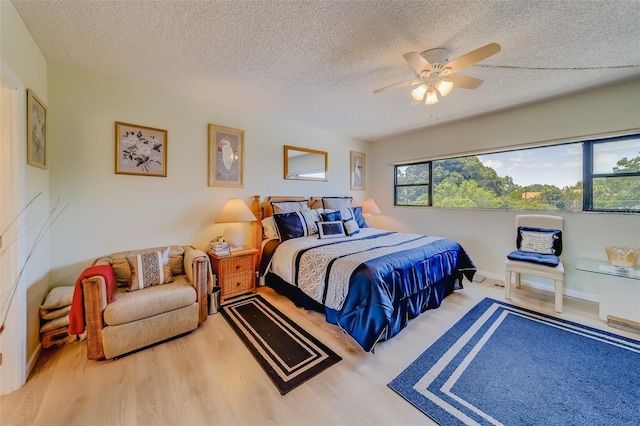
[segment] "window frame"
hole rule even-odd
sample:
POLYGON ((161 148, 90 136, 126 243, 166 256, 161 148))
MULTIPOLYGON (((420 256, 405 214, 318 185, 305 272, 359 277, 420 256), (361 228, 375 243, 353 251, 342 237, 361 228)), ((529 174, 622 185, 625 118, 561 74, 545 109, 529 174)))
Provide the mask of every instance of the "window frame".
POLYGON ((433 189, 432 185, 433 179, 433 161, 428 161, 426 162, 418 162, 398 164, 394 165, 394 206, 413 207, 432 207, 433 203, 433 189), (428 177, 429 181, 426 183, 398 184, 398 168, 424 164, 428 164, 428 177), (397 196, 398 188, 403 188, 406 187, 428 187, 428 204, 398 204, 397 196))
POLYGON ((583 147, 583 204, 582 211, 613 213, 640 213, 640 210, 630 209, 597 209, 593 207, 594 201, 593 197, 594 183, 595 179, 601 179, 627 177, 640 177, 640 169, 636 172, 621 172, 599 173, 594 173, 594 157, 593 153, 595 145, 636 139, 640 141, 640 134, 632 134, 632 135, 585 141, 582 143, 583 147))
POLYGON ((581 141, 566 142, 544 146, 499 150, 477 154, 472 154, 440 158, 424 161, 396 164, 394 166, 394 206, 407 207, 433 207, 433 163, 441 160, 461 158, 476 155, 484 155, 496 153, 511 152, 530 149, 542 148, 551 146, 571 144, 582 145, 582 151, 583 165, 582 178, 583 189, 582 200, 582 210, 561 210, 565 212, 575 212, 579 211, 590 212, 640 214, 640 209, 598 209, 593 207, 593 199, 594 179, 629 177, 640 177, 640 169, 636 172, 624 172, 594 173, 594 163, 593 149, 595 145, 606 143, 636 139, 640 140, 640 133, 626 135, 581 141), (428 165, 429 171, 429 182, 418 184, 398 184, 398 167, 414 166, 416 165, 428 165), (428 187, 428 204, 398 204, 397 194, 399 188, 404 187, 428 187))

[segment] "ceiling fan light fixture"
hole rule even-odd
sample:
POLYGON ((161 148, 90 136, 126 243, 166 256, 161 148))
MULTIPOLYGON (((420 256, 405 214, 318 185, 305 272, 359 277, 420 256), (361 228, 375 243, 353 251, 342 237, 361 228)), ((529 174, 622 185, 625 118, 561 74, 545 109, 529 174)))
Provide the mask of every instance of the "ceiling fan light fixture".
POLYGON ((427 86, 424 84, 420 85, 414 89, 413 89, 411 93, 414 100, 418 101, 422 101, 426 92, 427 92, 427 86))
POLYGON ((431 105, 437 103, 439 100, 435 88, 431 87, 427 90, 425 104, 427 105, 431 105))
POLYGON ((454 86, 453 82, 449 79, 444 79, 439 81, 436 85, 436 89, 437 89, 441 96, 445 96, 449 94, 452 90, 454 86))

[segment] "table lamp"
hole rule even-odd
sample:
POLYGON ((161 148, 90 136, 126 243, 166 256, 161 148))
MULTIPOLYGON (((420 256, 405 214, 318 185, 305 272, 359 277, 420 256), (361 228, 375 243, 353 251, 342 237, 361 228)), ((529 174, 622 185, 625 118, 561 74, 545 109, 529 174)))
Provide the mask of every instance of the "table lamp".
POLYGON ((375 202, 372 198, 367 198, 362 201, 362 209, 364 217, 367 222, 371 221, 371 225, 373 225, 373 220, 372 215, 381 214, 381 211, 375 202))
POLYGON ((218 216, 216 222, 219 223, 229 223, 223 233, 223 237, 230 247, 230 251, 236 251, 244 249, 242 245, 246 237, 243 225, 239 222, 249 222, 256 221, 256 218, 243 200, 239 198, 231 198, 226 203, 221 212, 218 216))

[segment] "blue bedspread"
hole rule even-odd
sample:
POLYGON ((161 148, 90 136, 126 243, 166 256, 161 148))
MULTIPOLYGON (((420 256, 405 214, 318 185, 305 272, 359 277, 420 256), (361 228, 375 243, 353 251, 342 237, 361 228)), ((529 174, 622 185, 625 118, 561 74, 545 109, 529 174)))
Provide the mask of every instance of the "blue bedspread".
POLYGON ((323 248, 314 246, 297 250, 293 260, 296 272, 292 284, 301 288, 299 270, 306 270, 305 277, 311 273, 323 275, 315 279, 325 282, 315 287, 315 295, 305 288, 306 295, 326 306, 324 310, 328 322, 339 325, 366 351, 371 351, 377 342, 392 337, 407 325, 407 320, 413 318, 428 309, 438 308, 443 298, 457 288, 461 288, 463 275, 471 280, 475 271, 475 266, 465 250, 455 241, 410 234, 401 234, 387 232, 363 238, 362 245, 352 240, 328 241, 323 248), (332 274, 343 277, 344 271, 332 271, 332 268, 341 269, 337 265, 345 262, 345 258, 352 257, 356 259, 368 256, 367 260, 355 263, 347 279, 337 281, 332 274), (331 293, 340 281, 349 282, 345 290, 346 296, 339 306, 336 301, 327 300, 327 293, 331 293), (335 257, 329 259, 327 252, 335 251, 335 257), (400 236, 406 241, 398 244, 400 236), (343 254, 347 246, 350 254, 343 254), (321 257, 323 263, 316 263, 321 257))

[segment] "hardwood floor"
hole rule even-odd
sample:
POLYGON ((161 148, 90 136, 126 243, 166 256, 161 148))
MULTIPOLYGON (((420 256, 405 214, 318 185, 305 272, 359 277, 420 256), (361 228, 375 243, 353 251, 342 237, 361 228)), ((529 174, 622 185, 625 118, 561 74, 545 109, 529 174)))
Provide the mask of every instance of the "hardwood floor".
MULTIPOLYGON (((375 354, 365 353, 340 329, 325 322, 322 315, 297 308, 287 299, 264 287, 258 291, 275 306, 340 355, 343 360, 284 396, 280 394, 220 314, 213 315, 200 327, 190 334, 116 360, 98 362, 86 360, 86 343, 77 342, 43 353, 29 380, 21 389, 0 398, 0 425, 113 425, 160 424, 201 425, 209 424, 278 425, 435 424, 386 385, 480 300, 487 296, 503 301, 504 289, 488 278, 482 284, 465 282, 465 287, 446 298, 439 309, 430 311, 411 321, 406 329, 391 340, 377 345, 375 354)), ((565 296, 563 318, 637 339, 638 335, 611 328, 597 318, 597 304, 565 296)), ((513 291, 513 304, 553 315, 554 294, 523 287, 513 291)))

